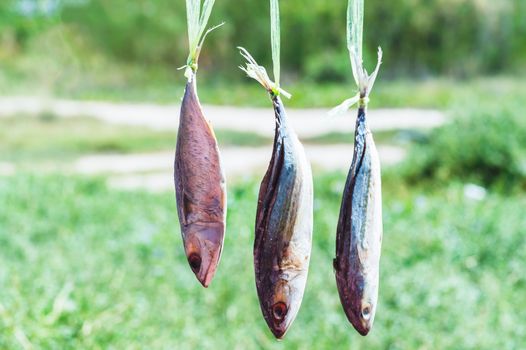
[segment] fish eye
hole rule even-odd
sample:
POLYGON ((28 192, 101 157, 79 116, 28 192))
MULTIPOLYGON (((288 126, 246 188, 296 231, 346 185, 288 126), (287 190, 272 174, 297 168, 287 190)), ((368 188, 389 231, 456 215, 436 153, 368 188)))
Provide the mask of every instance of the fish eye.
POLYGON ((288 309, 286 304, 282 302, 277 302, 279 303, 274 304, 272 308, 273 315, 276 320, 280 321, 284 318, 287 313, 288 309))
POLYGON ((365 320, 369 320, 369 319, 371 315, 371 307, 369 304, 362 309, 362 316, 365 320))
POLYGON ((200 270, 201 264, 202 261, 200 256, 198 254, 194 253, 189 256, 188 260, 191 268, 194 273, 196 273, 200 270))

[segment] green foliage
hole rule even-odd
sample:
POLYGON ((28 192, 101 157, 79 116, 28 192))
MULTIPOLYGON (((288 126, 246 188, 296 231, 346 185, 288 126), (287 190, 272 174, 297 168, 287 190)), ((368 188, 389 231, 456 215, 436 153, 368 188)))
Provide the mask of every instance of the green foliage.
POLYGON ((305 69, 308 74, 307 78, 314 81, 335 82, 343 82, 347 81, 347 77, 352 75, 349 62, 349 56, 347 52, 334 50, 328 50, 314 53, 305 60, 305 69))
POLYGON ((61 10, 61 18, 64 23, 79 27, 87 37, 94 41, 100 49, 124 62, 138 62, 156 64, 170 62, 174 68, 185 64, 188 53, 188 44, 186 22, 186 12, 184 0, 172 1, 134 1, 118 0, 109 2, 104 0, 94 0, 87 2, 66 2, 61 10))
POLYGON ((483 203, 464 199, 461 189, 453 185, 430 193, 407 192, 396 179, 388 180, 384 191, 384 236, 379 307, 373 331, 368 337, 360 337, 347 321, 339 303, 332 267, 336 224, 345 174, 316 177, 316 188, 314 241, 310 272, 302 308, 286 339, 280 343, 274 340, 261 315, 255 291, 252 255, 254 219, 258 185, 256 180, 229 187, 228 231, 220 268, 210 288, 206 290, 199 285, 188 266, 183 251, 172 193, 156 195, 140 192, 124 192, 108 189, 101 180, 90 180, 57 176, 19 175, 0 179, 0 335, 0 349, 22 349, 24 340, 35 348, 78 349, 230 349, 240 345, 245 349, 315 348, 320 349, 350 348, 363 349, 517 349, 526 343, 525 317, 526 269, 525 197, 490 194, 483 203))
POLYGON ((39 35, 41 31, 58 24, 58 12, 53 1, 29 1, 7 0, 3 0, 0 4, 0 57, 9 57, 19 52, 24 50, 26 42, 39 35))
MULTIPOLYGON (((523 0, 402 0, 398 1, 369 1, 365 3, 364 56, 366 67, 373 63, 378 45, 384 49, 386 60, 382 76, 425 76, 439 74, 470 76, 483 73, 512 72, 523 69, 526 55, 526 22, 524 16, 526 5, 523 0)), ((118 62, 139 65, 157 65, 172 70, 185 64, 188 51, 185 5, 185 0, 132 1, 120 0, 95 0, 87 1, 65 0, 58 2, 59 6, 51 12, 35 11, 30 16, 21 14, 16 1, 8 0, 0 3, 0 56, 13 57, 17 52, 24 55, 26 44, 57 25, 68 27, 94 46, 92 54, 102 54, 118 62)), ((289 0, 281 2, 282 52, 283 79, 292 81, 298 77, 317 80, 328 78, 336 80, 350 80, 350 73, 339 68, 342 63, 336 61, 345 55, 346 1, 311 0, 306 7, 303 0, 289 0), (319 62, 324 59, 329 75, 319 62)), ((237 68, 241 61, 235 48, 239 46, 247 48, 262 65, 269 67, 271 62, 268 1, 224 0, 215 5, 210 21, 210 26, 226 20, 226 26, 215 33, 204 49, 200 64, 215 72, 213 76, 239 80, 243 79, 237 68)), ((78 55, 77 60, 90 59, 84 55, 78 55)))
POLYGON ((526 120, 523 114, 523 99, 502 99, 498 105, 490 103, 482 103, 475 107, 468 107, 464 105, 455 112, 456 116, 451 123, 435 130, 430 135, 426 143, 415 145, 404 167, 404 172, 410 181, 430 179, 446 182, 456 179, 464 181, 473 181, 488 186, 497 185, 505 190, 526 185, 526 120))

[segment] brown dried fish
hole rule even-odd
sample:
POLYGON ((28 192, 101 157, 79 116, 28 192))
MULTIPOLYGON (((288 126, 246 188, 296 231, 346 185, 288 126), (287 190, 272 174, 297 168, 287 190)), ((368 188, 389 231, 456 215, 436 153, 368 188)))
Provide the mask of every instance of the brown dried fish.
POLYGON ((299 311, 305 288, 311 251, 313 216, 313 195, 311 170, 302 146, 293 130, 289 126, 283 105, 279 97, 275 96, 273 100, 276 120, 276 127, 272 159, 260 188, 257 212, 254 251, 254 258, 257 292, 264 317, 273 334, 278 338, 283 337, 299 311))
POLYGON ((196 84, 196 75, 198 68, 198 60, 206 35, 223 24, 205 31, 215 0, 206 1, 202 4, 202 0, 186 0, 188 23, 189 54, 185 68, 185 76, 188 80, 183 99, 181 109, 174 166, 174 179, 178 214, 185 251, 190 267, 202 285, 206 288, 210 283, 216 271, 222 251, 225 232, 226 212, 226 192, 225 177, 221 167, 220 156, 216 139, 212 127, 205 118, 198 98, 196 84))
POLYGON ((207 288, 213 277, 220 259, 225 232, 226 212, 226 191, 225 178, 222 170, 217 142, 212 128, 204 116, 196 92, 195 76, 187 84, 182 104, 175 160, 174 175, 178 213, 184 245, 186 255, 191 268, 202 285, 207 288))

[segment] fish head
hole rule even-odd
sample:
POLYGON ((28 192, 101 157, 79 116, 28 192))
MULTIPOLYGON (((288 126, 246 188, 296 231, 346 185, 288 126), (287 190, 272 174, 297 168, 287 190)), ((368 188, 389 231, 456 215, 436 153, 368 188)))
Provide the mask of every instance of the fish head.
POLYGON ((271 331, 277 339, 283 339, 290 326, 296 317, 300 307, 302 296, 301 276, 296 279, 285 278, 287 279, 280 279, 269 292, 272 293, 268 299, 270 301, 264 306, 263 311, 264 317, 271 331))
POLYGON ((376 304, 369 300, 365 299, 361 301, 361 302, 356 310, 355 317, 356 321, 353 324, 355 328, 362 336, 366 336, 372 328, 374 320, 374 316, 376 311, 376 304))
POLYGON ((371 283, 365 282, 359 288, 360 292, 358 298, 353 298, 352 306, 348 316, 355 329, 363 336, 366 336, 372 328, 376 312, 378 293, 377 283, 371 283))
POLYGON ((224 232, 224 225, 220 223, 205 223, 201 224, 192 224, 185 228, 185 239, 184 241, 185 251, 189 265, 200 283, 206 288, 210 285, 216 271, 220 259, 222 248, 224 232))

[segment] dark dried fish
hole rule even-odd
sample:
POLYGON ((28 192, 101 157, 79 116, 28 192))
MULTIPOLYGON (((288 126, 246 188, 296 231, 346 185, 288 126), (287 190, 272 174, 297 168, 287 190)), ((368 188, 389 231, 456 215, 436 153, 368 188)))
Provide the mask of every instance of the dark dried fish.
POLYGON ((196 92, 195 76, 187 84, 182 104, 175 160, 174 175, 178 213, 184 245, 186 255, 191 268, 202 285, 206 287, 210 284, 219 263, 224 240, 226 216, 226 191, 225 178, 223 174, 217 142, 212 128, 204 116, 196 92))
POLYGON ((368 334, 373 324, 377 305, 379 282, 379 269, 382 235, 382 206, 380 164, 373 137, 367 126, 365 108, 360 108, 356 125, 354 154, 351 168, 345 186, 337 230, 336 255, 334 262, 337 284, 341 302, 348 319, 358 332, 364 336, 368 334))
POLYGON ((276 127, 272 159, 261 185, 259 196, 256 221, 256 234, 254 248, 254 259, 257 291, 262 312, 269 327, 277 338, 282 338, 295 318, 299 310, 303 296, 307 278, 311 249, 313 218, 313 195, 311 170, 302 146, 295 133, 289 126, 284 108, 279 97, 273 97, 276 121, 276 127))
POLYGON ((260 188, 256 218, 254 257, 256 284, 260 305, 263 315, 272 333, 279 339, 283 338, 299 311, 306 283, 311 251, 313 219, 313 188, 311 170, 303 148, 294 131, 290 126, 280 96, 292 97, 280 87, 280 33, 279 4, 278 0, 270 0, 272 57, 273 61, 274 81, 271 81, 264 67, 260 66, 245 49, 240 48, 242 56, 247 60, 246 66, 241 68, 250 77, 258 81, 270 95, 273 103, 276 125, 272 158, 260 188))
POLYGON ((382 224, 382 206, 380 162, 372 134, 367 125, 366 115, 368 99, 378 74, 382 61, 382 50, 378 48, 378 60, 375 70, 369 75, 363 66, 362 51, 364 8, 364 0, 349 0, 347 15, 347 38, 353 74, 359 92, 331 111, 332 114, 338 114, 347 110, 357 102, 359 107, 356 125, 353 161, 347 179, 343 195, 337 231, 336 250, 336 257, 333 262, 340 299, 348 320, 361 335, 366 336, 372 328, 376 312, 379 289, 379 269, 383 229, 382 224))

